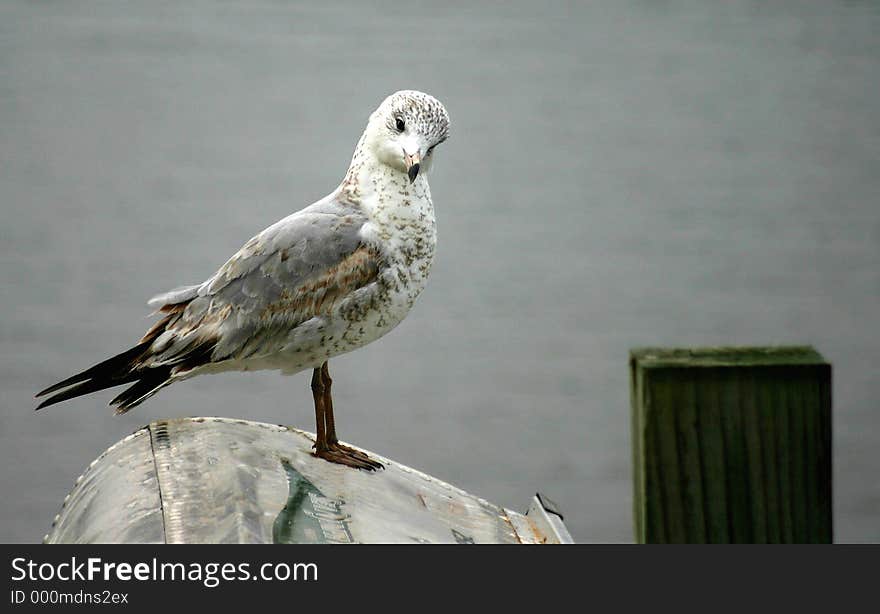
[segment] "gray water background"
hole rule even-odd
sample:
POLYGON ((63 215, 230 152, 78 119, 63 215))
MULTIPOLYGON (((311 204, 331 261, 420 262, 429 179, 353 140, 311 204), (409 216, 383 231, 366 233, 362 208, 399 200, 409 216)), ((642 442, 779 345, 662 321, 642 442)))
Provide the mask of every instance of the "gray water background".
POLYGON ((253 233, 329 192, 340 180, 368 115, 387 93, 407 87, 429 91, 445 102, 454 122, 452 138, 439 149, 431 182, 439 224, 439 249, 429 286, 406 322, 380 342, 331 362, 341 436, 506 506, 522 510, 537 489, 557 500, 577 541, 631 541, 631 476, 627 355, 632 346, 811 343, 834 364, 834 504, 836 540, 880 541, 880 416, 877 405, 880 356, 880 6, 872 1, 536 3, 356 2, 289 3, 33 2, 3 0, 0 12, 0 541, 39 541, 77 476, 103 449, 150 420, 181 415, 223 415, 314 428, 307 373, 286 379, 272 372, 202 377, 170 388, 126 416, 111 416, 109 391, 34 413, 32 393, 131 345, 151 323, 145 301, 155 292, 205 279, 253 233))

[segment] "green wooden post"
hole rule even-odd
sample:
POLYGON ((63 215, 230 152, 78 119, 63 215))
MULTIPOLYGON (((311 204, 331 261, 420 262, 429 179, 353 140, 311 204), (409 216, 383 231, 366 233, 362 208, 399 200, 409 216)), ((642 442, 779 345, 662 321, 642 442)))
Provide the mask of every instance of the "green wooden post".
POLYGON ((832 539, 831 402, 831 366, 812 347, 773 347, 769 348, 637 349, 630 353, 634 476, 634 518, 637 543, 830 543, 832 539))

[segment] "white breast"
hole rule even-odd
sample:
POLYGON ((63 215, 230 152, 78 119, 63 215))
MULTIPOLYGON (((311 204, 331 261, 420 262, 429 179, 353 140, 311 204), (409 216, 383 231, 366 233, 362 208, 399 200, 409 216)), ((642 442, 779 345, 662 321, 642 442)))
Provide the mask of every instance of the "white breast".
POLYGON ((436 221, 427 178, 420 175, 412 185, 400 174, 384 167, 373 174, 372 189, 362 192, 362 202, 369 213, 371 221, 364 228, 361 234, 365 240, 379 245, 386 262, 387 266, 380 274, 387 295, 377 327, 380 336, 398 324, 407 314, 426 285, 435 253, 436 239, 436 221))

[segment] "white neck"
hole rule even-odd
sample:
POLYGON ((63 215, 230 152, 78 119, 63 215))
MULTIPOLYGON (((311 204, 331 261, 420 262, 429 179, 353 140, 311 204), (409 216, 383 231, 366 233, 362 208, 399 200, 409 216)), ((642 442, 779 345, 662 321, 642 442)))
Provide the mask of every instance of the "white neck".
POLYGON ((366 133, 360 140, 355 150, 348 170, 339 188, 341 192, 351 200, 360 204, 372 218, 381 223, 398 218, 423 218, 428 214, 432 224, 434 215, 429 186, 426 174, 421 174, 411 183, 405 173, 380 162, 375 155, 365 143, 366 133))

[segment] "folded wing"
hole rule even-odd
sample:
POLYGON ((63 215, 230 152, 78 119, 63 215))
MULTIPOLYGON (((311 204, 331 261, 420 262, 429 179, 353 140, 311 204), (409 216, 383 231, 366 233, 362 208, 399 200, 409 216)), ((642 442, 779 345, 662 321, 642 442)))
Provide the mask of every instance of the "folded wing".
POLYGON ((128 411, 177 379, 205 364, 244 359, 276 350, 267 340, 280 336, 309 320, 326 314, 356 291, 376 281, 381 267, 381 256, 378 250, 363 240, 361 230, 368 219, 357 206, 338 201, 331 196, 274 224, 251 239, 210 278, 202 284, 178 288, 155 297, 149 302, 163 316, 134 347, 40 392, 37 396, 58 392, 41 403, 37 409, 74 397, 126 383, 136 382, 110 402, 119 414, 128 411))

